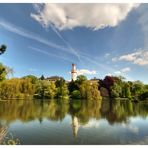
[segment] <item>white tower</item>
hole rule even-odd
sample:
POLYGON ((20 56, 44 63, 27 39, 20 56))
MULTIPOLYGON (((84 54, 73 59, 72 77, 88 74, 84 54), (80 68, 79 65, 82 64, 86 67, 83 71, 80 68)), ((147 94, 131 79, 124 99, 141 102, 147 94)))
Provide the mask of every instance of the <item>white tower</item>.
POLYGON ((71 80, 74 81, 76 80, 77 74, 76 68, 76 64, 72 64, 71 76, 71 80))

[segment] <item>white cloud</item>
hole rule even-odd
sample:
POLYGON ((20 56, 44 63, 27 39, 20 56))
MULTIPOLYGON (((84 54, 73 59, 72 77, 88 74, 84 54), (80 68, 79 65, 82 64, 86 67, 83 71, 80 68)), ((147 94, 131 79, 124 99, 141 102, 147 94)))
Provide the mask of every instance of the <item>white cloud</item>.
POLYGON ((133 53, 124 55, 119 57, 118 60, 128 61, 141 66, 148 65, 148 50, 141 50, 143 49, 140 50, 133 53))
POLYGON ((114 74, 121 75, 121 71, 115 71, 114 74))
POLYGON ((117 57, 115 57, 113 58, 112 59, 113 62, 117 61, 117 57))
POLYGON ((123 124, 125 123, 121 124, 122 127, 129 130, 130 131, 134 133, 138 133, 139 132, 139 128, 133 125, 127 124, 123 124))
POLYGON ((95 75, 96 73, 96 71, 94 70, 91 71, 87 69, 81 69, 79 70, 78 68, 77 73, 77 75, 95 75))
POLYGON ((140 139, 138 141, 137 139, 133 141, 130 141, 130 144, 134 145, 138 144, 139 145, 148 145, 148 136, 145 136, 140 139))
POLYGON ((80 27, 82 26, 91 28, 95 30, 100 29, 101 29, 108 26, 113 27, 117 26, 121 21, 125 19, 129 12, 134 8, 138 7, 140 5, 138 4, 89 4, 52 4, 46 3, 48 4, 41 4, 36 4, 34 8, 36 9, 36 14, 32 13, 31 12, 31 17, 33 18, 45 27, 51 26, 51 24, 53 25, 60 30, 68 29, 72 29, 76 27, 80 27))
POLYGON ((115 71, 114 74, 121 75, 125 74, 131 71, 131 68, 130 67, 126 67, 118 71, 115 71))
POLYGON ((108 76, 112 76, 112 74, 110 73, 105 74, 108 76))
POLYGON ((106 58, 110 56, 110 53, 106 53, 105 55, 105 59, 106 58))
POLYGON ((91 127, 95 128, 99 128, 100 124, 101 123, 95 120, 90 120, 87 124, 82 126, 82 128, 93 128, 91 127))
MULTIPOLYGON (((45 38, 42 37, 37 34, 27 30, 21 27, 15 25, 7 21, 0 19, 0 27, 1 27, 6 30, 10 32, 14 33, 23 37, 34 40, 35 41, 43 44, 49 47, 52 47, 57 49, 63 53, 63 51, 65 55, 65 51, 67 54, 71 54, 77 56, 77 55, 71 47, 67 47, 67 48, 52 42, 51 42, 45 38)), ((113 71, 113 69, 112 68, 105 65, 106 64, 99 63, 99 62, 94 60, 93 58, 95 57, 91 56, 90 56, 85 53, 79 51, 79 55, 82 60, 83 61, 94 64, 95 65, 98 67, 107 71, 113 71)), ((52 53, 51 50, 48 52, 44 50, 35 48, 31 47, 30 46, 30 50, 32 48, 32 50, 39 52, 46 55, 55 57, 60 58, 64 60, 66 60, 73 63, 73 60, 69 58, 68 58, 64 55, 62 53, 62 57, 60 54, 59 56, 59 52, 56 54, 52 53)), ((55 49, 54 51, 56 51, 55 49)))
POLYGON ((121 69, 121 73, 122 72, 126 73, 132 70, 128 67, 121 69))
POLYGON ((144 37, 144 44, 142 48, 135 52, 121 56, 118 60, 128 61, 141 66, 145 66, 148 65, 148 24, 147 26, 148 22, 148 20, 147 13, 148 15, 148 10, 146 5, 142 5, 138 11, 136 12, 139 12, 138 22, 141 26, 141 29, 143 33, 144 37))
POLYGON ((30 68, 27 70, 30 72, 36 72, 37 70, 38 69, 30 68))

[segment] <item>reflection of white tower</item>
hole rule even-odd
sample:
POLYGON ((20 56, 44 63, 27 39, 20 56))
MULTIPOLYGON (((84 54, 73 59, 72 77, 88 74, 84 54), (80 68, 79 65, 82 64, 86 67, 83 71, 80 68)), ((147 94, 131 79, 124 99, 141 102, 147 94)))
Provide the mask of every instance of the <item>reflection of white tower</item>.
POLYGON ((76 65, 77 64, 72 64, 71 76, 72 78, 71 77, 72 81, 75 81, 77 76, 76 65))
POLYGON ((78 118, 75 116, 73 117, 72 118, 72 125, 73 133, 74 137, 77 137, 79 126, 78 118))

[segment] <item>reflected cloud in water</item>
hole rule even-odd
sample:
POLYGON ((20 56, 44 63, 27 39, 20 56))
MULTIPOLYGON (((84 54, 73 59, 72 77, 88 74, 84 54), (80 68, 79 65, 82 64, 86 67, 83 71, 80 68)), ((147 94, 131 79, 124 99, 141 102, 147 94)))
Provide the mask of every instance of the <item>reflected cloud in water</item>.
POLYGON ((91 120, 85 125, 81 127, 85 128, 89 128, 93 127, 94 128, 98 128, 100 126, 100 122, 99 122, 96 120, 91 120))
MULTIPOLYGON (((123 144, 132 142, 138 138, 137 143, 142 143, 141 139, 147 136, 148 122, 148 104, 142 102, 140 103, 135 103, 125 100, 116 100, 112 101, 104 100, 100 101, 74 100, 70 101, 54 100, 12 100, 10 101, 4 101, 0 102, 0 123, 8 127, 8 131, 14 131, 21 137, 23 142, 28 144, 30 141, 29 136, 32 137, 31 144, 33 143, 37 144, 38 143, 57 144, 55 143, 64 144, 70 143, 73 144, 80 144, 80 140, 84 144, 123 144), (31 136, 35 134, 35 137, 31 136), (37 142, 35 138, 38 138, 37 142)), ((143 143, 147 143, 147 139, 144 139, 143 143)))

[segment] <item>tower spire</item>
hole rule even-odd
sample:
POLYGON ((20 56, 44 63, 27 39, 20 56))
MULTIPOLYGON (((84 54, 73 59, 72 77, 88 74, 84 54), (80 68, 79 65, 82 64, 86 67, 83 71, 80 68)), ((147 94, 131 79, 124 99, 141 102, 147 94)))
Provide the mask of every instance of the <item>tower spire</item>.
POLYGON ((76 80, 77 74, 76 68, 76 64, 73 63, 72 65, 71 76, 71 80, 74 81, 76 80))

